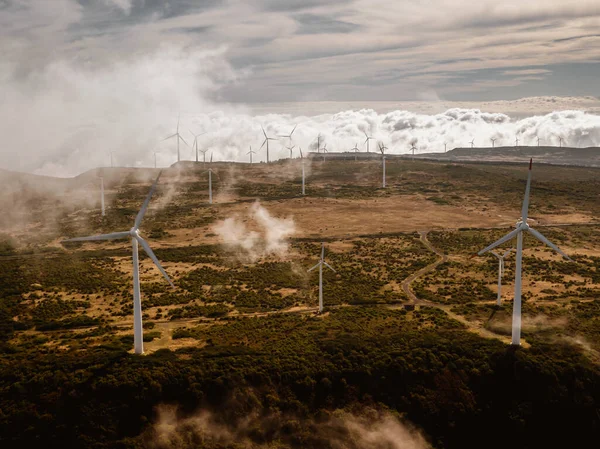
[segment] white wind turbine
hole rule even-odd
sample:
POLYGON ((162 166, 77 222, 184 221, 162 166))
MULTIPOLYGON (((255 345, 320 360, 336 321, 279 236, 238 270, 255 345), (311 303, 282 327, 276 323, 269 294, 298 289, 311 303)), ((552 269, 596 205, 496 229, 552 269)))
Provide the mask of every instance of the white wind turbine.
POLYGON ((195 150, 195 162, 199 162, 198 154, 199 150, 198 145, 198 137, 202 136, 203 135, 207 133, 205 132, 200 133, 198 134, 194 134, 190 129, 190 133, 194 136, 193 150, 195 150))
POLYGON ((300 147, 299 149, 301 160, 302 180, 302 194, 304 197, 305 193, 305 164, 302 151, 300 147))
POLYGON ((294 158, 293 157, 293 156, 292 152, 295 147, 295 145, 291 145, 293 146, 287 147, 285 148, 288 149, 290 153, 290 159, 294 158))
POLYGON ((104 180, 102 176, 100 177, 101 191, 101 216, 104 217, 105 215, 105 199, 104 184, 104 180))
POLYGON ((131 238, 132 244, 133 274, 133 301, 134 323, 134 350, 136 354, 143 354, 143 335, 140 288, 138 252, 138 243, 144 250, 171 286, 174 287, 174 285, 147 242, 140 236, 139 227, 147 209, 151 198, 156 188, 160 176, 160 172, 148 194, 140 210, 135 219, 133 227, 128 231, 118 232, 107 234, 69 239, 63 242, 73 242, 92 241, 109 240, 125 238, 131 238))
POLYGON ((517 137, 516 136, 515 146, 518 147, 519 142, 519 138, 517 137))
POLYGON ((559 140, 559 147, 562 147, 563 138, 560 136, 558 136, 559 140))
POLYGON ((504 273, 504 261, 507 256, 512 252, 512 248, 507 250, 502 254, 497 253, 494 251, 490 251, 493 255, 497 257, 499 262, 498 279, 497 305, 500 306, 501 304, 501 293, 502 281, 502 277, 504 273))
POLYGON ((318 267, 319 269, 319 313, 323 313, 323 266, 326 266, 334 272, 336 272, 328 263, 324 261, 324 243, 322 243, 321 257, 318 263, 307 271, 309 272, 313 270, 318 267))
POLYGON ((475 147, 474 146, 474 140, 473 138, 471 142, 470 140, 471 148, 475 147))
POLYGON ((292 136, 294 132, 297 127, 297 125, 296 124, 290 133, 291 134, 285 135, 278 135, 278 137, 285 137, 289 138, 289 143, 291 146, 292 142, 292 136))
POLYGON ((444 143, 444 152, 447 152, 447 143, 444 143))
POLYGON ((355 147, 354 147, 350 150, 355 152, 355 161, 357 161, 357 154, 359 151, 359 150, 356 143, 355 142, 355 147))
POLYGON ((209 183, 208 187, 209 193, 209 204, 213 204, 212 180, 212 176, 213 172, 212 168, 210 168, 210 164, 212 164, 212 152, 209 165, 209 169, 206 171, 201 173, 201 175, 205 173, 208 173, 208 179, 209 183))
POLYGON ((382 188, 386 188, 386 165, 385 150, 388 149, 383 143, 379 143, 379 151, 381 152, 382 156, 382 188))
POLYGON ((252 157, 252 155, 256 153, 257 152, 253 151, 251 146, 250 145, 250 150, 245 154, 249 154, 250 158, 250 164, 254 163, 253 162, 252 157))
POLYGON ((279 140, 276 138, 272 138, 268 137, 263 127, 261 125, 261 128, 265 138, 260 148, 261 149, 266 143, 266 151, 267 159, 267 163, 269 163, 269 141, 272 140, 279 140))
POLYGON ((529 226, 527 222, 528 216, 529 200, 532 171, 532 161, 530 159, 529 170, 520 220, 516 224, 516 229, 506 235, 479 252, 478 255, 482 255, 491 250, 516 237, 517 239, 515 273, 515 289, 513 306, 512 327, 512 345, 520 345, 521 323, 521 288, 522 266, 523 232, 528 232, 533 236, 548 246, 568 260, 572 260, 555 245, 540 233, 529 226))
POLYGON ((414 156, 416 148, 414 144, 411 145, 412 155, 412 159, 414 162, 414 156))
POLYGON ((180 146, 179 142, 182 141, 185 145, 189 147, 189 146, 185 140, 180 134, 179 132, 179 128, 180 118, 178 117, 177 127, 176 129, 176 133, 167 137, 162 141, 164 141, 168 140, 174 137, 176 137, 177 143, 177 162, 180 162, 180 146))
POLYGON ((494 138, 491 138, 492 146, 494 149, 495 147, 495 141, 498 139, 494 138))
POLYGON ((538 135, 537 137, 537 145, 539 148, 540 144, 540 139, 538 135))
POLYGON ((375 139, 371 136, 367 135, 368 134, 364 131, 363 131, 365 135, 366 139, 364 143, 366 144, 366 148, 368 154, 369 151, 369 140, 375 139))
POLYGON ((154 156, 154 167, 156 170, 157 166, 157 156, 156 158, 157 152, 155 152, 157 151, 153 152, 154 156))

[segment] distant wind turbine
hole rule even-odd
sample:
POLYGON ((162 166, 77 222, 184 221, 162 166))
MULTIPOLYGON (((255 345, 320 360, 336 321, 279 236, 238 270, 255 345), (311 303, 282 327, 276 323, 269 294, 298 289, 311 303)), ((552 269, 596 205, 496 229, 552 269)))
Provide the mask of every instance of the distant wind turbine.
POLYGON ((321 257, 318 263, 307 271, 309 272, 313 270, 318 267, 319 269, 319 313, 323 313, 323 266, 327 267, 334 272, 335 271, 328 263, 324 261, 324 243, 322 243, 321 257))
POLYGON ((474 140, 473 138, 471 142, 470 140, 471 148, 475 147, 474 146, 474 140))
POLYGON ((367 153, 369 153, 369 140, 375 139, 371 136, 367 135, 368 134, 364 131, 363 131, 365 135, 366 138, 364 144, 365 142, 366 146, 367 153))
POLYGON ((501 304, 501 295, 502 281, 502 277, 504 273, 504 261, 507 256, 512 252, 512 248, 506 251, 502 254, 497 253, 494 251, 490 251, 493 255, 497 257, 499 262, 498 279, 497 305, 500 306, 501 304))
POLYGON ((414 162, 414 156, 416 148, 414 144, 413 143, 411 147, 412 153, 412 159, 414 162))
POLYGON ((506 235, 479 252, 480 256, 510 240, 515 237, 517 238, 515 273, 515 289, 513 306, 512 327, 512 345, 520 345, 521 325, 521 291, 523 236, 523 232, 528 232, 537 239, 548 246, 568 260, 573 260, 563 252, 540 233, 529 226, 527 222, 528 216, 529 200, 532 170, 532 161, 530 159, 529 170, 523 203, 522 207, 521 218, 516 224, 516 229, 506 235))
POLYGON ((302 194, 304 197, 305 193, 305 164, 302 151, 300 147, 299 149, 301 160, 302 180, 302 194))
POLYGON ((136 217, 133 227, 128 231, 118 232, 107 234, 69 239, 63 242, 75 242, 90 241, 109 240, 127 238, 131 238, 132 246, 133 272, 133 288, 134 292, 133 297, 134 331, 134 350, 136 354, 143 354, 143 334, 141 304, 140 283, 139 277, 138 244, 141 245, 144 250, 171 286, 174 287, 174 285, 147 242, 142 238, 139 231, 139 227, 147 209, 151 198, 156 188, 160 176, 160 172, 146 198, 139 212, 136 217))
POLYGON ((444 143, 444 152, 447 152, 447 143, 444 143))
POLYGON ((250 145, 250 150, 245 154, 249 154, 250 156, 250 164, 254 163, 253 162, 252 159, 252 155, 256 153, 256 152, 253 151, 251 146, 250 145))
POLYGON ((110 151, 110 160, 111 168, 114 168, 113 153, 116 151, 110 151))
MULTIPOLYGON (((201 150, 203 149, 198 150, 203 154, 203 167, 205 167, 206 163, 206 154, 209 150, 209 148, 204 148, 206 149, 201 150)), ((212 156, 212 153, 211 154, 212 156)))
POLYGON ((175 137, 177 141, 177 162, 180 162, 180 146, 179 142, 182 141, 185 145, 189 147, 189 146, 185 140, 181 135, 179 132, 179 127, 180 119, 178 116, 178 119, 176 133, 165 138, 165 139, 162 140, 165 141, 175 137))
POLYGON ((261 149, 266 143, 266 149, 267 163, 269 163, 269 141, 272 140, 279 140, 275 138, 268 137, 263 127, 261 125, 261 128, 265 138, 260 148, 261 149))
POLYGON ((515 145, 517 148, 519 144, 519 140, 518 137, 516 137, 515 145))
POLYGON ((157 153, 156 151, 152 154, 154 154, 154 168, 157 168, 157 156, 156 158, 157 153))
POLYGON ((100 177, 101 191, 101 216, 104 217, 105 215, 105 198, 104 185, 104 181, 103 177, 100 177))
POLYGON ((292 153, 293 148, 295 148, 295 145, 291 145, 293 146, 287 147, 285 148, 288 149, 290 153, 290 158, 291 160, 293 156, 292 153))
POLYGON ((199 137, 207 133, 205 132, 200 133, 198 134, 194 134, 190 129, 190 132, 194 137, 193 149, 195 150, 195 161, 198 162, 199 162, 198 155, 198 150, 199 152, 198 145, 198 137, 199 137))
POLYGON ((289 138, 290 142, 289 142, 291 146, 292 140, 292 136, 294 132, 297 127, 297 125, 296 124, 290 133, 291 134, 285 135, 278 135, 278 137, 285 137, 289 138))
POLYGON ((560 136, 559 137, 559 147, 562 147, 563 138, 560 136))
POLYGON ((495 141, 498 139, 494 138, 491 138, 492 146, 494 149, 495 145, 495 141))
POLYGON ((541 138, 537 137, 537 145, 539 148, 540 144, 540 139, 541 138))
POLYGON ((385 150, 388 149, 383 143, 379 143, 379 151, 381 152, 382 156, 382 188, 386 188, 386 165, 385 150))
POLYGON ((355 147, 350 150, 355 152, 355 161, 357 161, 357 154, 359 151, 359 150, 356 143, 355 142, 355 147))

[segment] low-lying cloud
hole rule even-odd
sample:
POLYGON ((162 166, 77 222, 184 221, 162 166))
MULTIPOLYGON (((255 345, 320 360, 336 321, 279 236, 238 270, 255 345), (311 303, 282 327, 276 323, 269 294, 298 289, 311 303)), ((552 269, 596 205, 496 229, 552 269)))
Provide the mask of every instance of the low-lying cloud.
POLYGON ((293 447, 294 438, 299 436, 281 427, 293 425, 298 432, 305 428, 310 428, 311 445, 318 447, 330 447, 336 449, 425 449, 430 447, 420 432, 390 413, 366 409, 363 415, 359 416, 340 410, 331 413, 328 418, 320 421, 282 416, 269 416, 262 413, 252 412, 236 423, 225 423, 214 414, 207 411, 201 411, 190 417, 178 418, 176 406, 160 406, 157 410, 158 418, 151 432, 153 446, 160 449, 197 447, 198 441, 224 445, 233 444, 242 448, 273 447, 267 442, 254 442, 253 437, 258 429, 267 430, 273 441, 278 443, 278 447, 293 447))
POLYGON ((288 240, 296 231, 295 224, 292 218, 278 218, 271 215, 259 202, 255 202, 245 215, 236 215, 218 222, 213 226, 213 230, 227 250, 233 253, 243 260, 253 262, 264 256, 273 255, 283 258, 288 252, 288 240), (248 221, 252 222, 252 228, 245 225, 248 221))

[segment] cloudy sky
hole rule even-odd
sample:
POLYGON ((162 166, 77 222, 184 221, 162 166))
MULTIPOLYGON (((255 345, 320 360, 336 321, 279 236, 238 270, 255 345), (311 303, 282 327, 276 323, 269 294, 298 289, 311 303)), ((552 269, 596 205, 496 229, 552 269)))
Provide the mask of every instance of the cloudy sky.
POLYGON ((341 100, 412 100, 438 98, 450 100, 493 100, 545 95, 598 95, 600 66, 600 2, 596 0, 577 0, 570 2, 559 0, 425 0, 419 1, 387 0, 0 0, 0 31, 2 54, 18 64, 21 77, 59 58, 83 65, 104 65, 150 53, 167 44, 188 50, 221 50, 237 81, 219 91, 220 98, 231 101, 261 102, 341 100))
MULTIPOLYGON (((263 125, 271 134, 285 133, 298 123, 297 145, 308 148, 320 131, 332 146, 352 147, 366 132, 387 143, 392 152, 403 152, 414 143, 423 151, 440 151, 444 144, 462 145, 474 138, 487 143, 491 135, 505 135, 507 143, 526 128, 533 138, 546 125, 545 140, 552 142, 560 135, 579 145, 600 144, 600 125, 596 113, 600 111, 600 0, 519 0, 331 0, 0 0, 0 133, 5 136, 0 167, 68 176, 107 162, 109 151, 114 151, 123 165, 149 165, 156 150, 163 165, 173 163, 174 142, 160 143, 163 137, 174 132, 179 115, 185 139, 191 144, 193 133, 209 131, 200 141, 219 157, 240 160, 251 145, 260 146, 263 125), (577 110, 540 118, 531 123, 529 116, 564 110, 577 110)), ((290 154, 282 145, 276 145, 275 158, 290 154)))

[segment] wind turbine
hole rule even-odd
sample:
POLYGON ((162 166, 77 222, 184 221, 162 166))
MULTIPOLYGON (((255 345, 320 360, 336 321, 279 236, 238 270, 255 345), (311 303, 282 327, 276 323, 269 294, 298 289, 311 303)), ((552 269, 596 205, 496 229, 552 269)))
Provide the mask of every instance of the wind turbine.
POLYGON ((250 150, 245 154, 249 154, 250 156, 250 164, 254 163, 252 161, 252 155, 256 153, 256 152, 252 150, 251 146, 250 145, 250 150))
POLYGON ((522 265, 523 233, 528 232, 536 238, 570 261, 572 260, 555 245, 540 233, 529 226, 527 222, 528 214, 530 189, 532 172, 532 161, 530 159, 529 170, 523 203, 522 207, 521 218, 516 224, 516 229, 512 231, 487 247, 479 252, 478 255, 482 255, 491 250, 499 246, 515 237, 517 238, 516 259, 515 272, 515 293, 513 305, 512 326, 512 345, 520 345, 521 323, 521 287, 522 265))
POLYGON ((156 151, 152 154, 154 154, 154 168, 157 168, 157 156, 156 158, 157 153, 156 151))
POLYGON ((100 177, 101 191, 101 216, 104 217, 105 215, 105 201, 104 184, 104 180, 102 176, 100 177))
POLYGON ((297 126, 296 124, 292 130, 289 135, 278 135, 278 137, 286 137, 290 139, 290 146, 292 142, 292 136, 297 126))
POLYGON ((206 132, 195 134, 190 130, 190 132, 194 137, 193 149, 195 150, 195 161, 198 162, 199 162, 198 157, 198 137, 202 136, 202 135, 206 134, 206 132))
POLYGON ((447 152, 447 143, 444 143, 444 152, 447 152))
POLYGON ((350 150, 355 152, 355 161, 357 161, 357 154, 359 151, 359 150, 356 143, 355 142, 355 147, 354 147, 350 150))
POLYGON ((559 137, 559 147, 562 147, 563 138, 560 136, 559 137))
POLYGON ((269 141, 272 140, 279 140, 277 139, 268 137, 263 127, 261 125, 261 128, 265 138, 260 148, 261 149, 266 143, 266 147, 267 163, 269 163, 269 141))
POLYGON ((174 285, 147 242, 142 238, 139 231, 139 227, 147 209, 151 198, 156 188, 161 173, 159 173, 135 219, 134 225, 129 231, 125 231, 87 237, 74 238, 63 241, 65 242, 75 242, 90 241, 109 240, 127 238, 131 238, 132 246, 133 272, 133 302, 134 324, 134 350, 136 354, 143 354, 143 335, 140 288, 138 252, 138 243, 144 250, 171 286, 174 287, 174 285))
POLYGON ((516 137, 515 146, 518 147, 519 141, 518 137, 516 137))
POLYGON ((497 257, 499 262, 498 279, 497 305, 500 306, 501 304, 501 297, 502 277, 504 273, 504 261, 507 256, 512 252, 512 248, 506 251, 502 254, 497 253, 494 251, 490 251, 493 255, 497 257))
POLYGON ((538 135, 537 140, 537 145, 539 148, 540 144, 540 139, 538 135))
POLYGON ((336 272, 328 263, 324 261, 324 243, 322 243, 321 257, 318 263, 307 271, 309 272, 313 270, 319 266, 319 313, 323 313, 323 281, 322 283, 323 277, 323 266, 326 266, 334 272, 336 272))
MULTIPOLYGON (((206 153, 208 152, 209 148, 207 148, 203 150, 199 150, 203 155, 203 167, 205 167, 206 161, 206 153)), ((211 154, 212 156, 212 153, 211 154)))
POLYGON ((414 162, 414 156, 416 148, 414 144, 413 143, 411 147, 412 153, 412 159, 414 162))
POLYGON ((379 151, 381 152, 382 156, 382 188, 386 188, 386 160, 384 150, 388 149, 383 143, 379 143, 379 151))
POLYGON ((180 139, 184 144, 189 147, 189 146, 185 140, 180 134, 179 131, 179 127, 180 119, 178 116, 178 119, 176 133, 163 139, 163 141, 169 140, 170 139, 174 137, 176 137, 177 143, 177 162, 180 162, 180 144, 179 146, 180 139))
POLYGON ((323 152, 323 162, 325 162, 325 154, 329 152, 328 151, 326 147, 327 144, 325 143, 324 147, 322 148, 323 152))
POLYGON ((210 162, 209 164, 209 169, 201 174, 208 173, 209 185, 209 204, 213 204, 212 184, 212 175, 213 171, 210 167, 212 163, 212 152, 211 155, 210 162))
POLYGON ((474 140, 473 138, 471 142, 470 140, 471 148, 475 147, 474 146, 474 140))
POLYGON ((301 160, 302 176, 302 194, 304 197, 305 193, 305 165, 303 155, 301 148, 299 148, 301 160))
POLYGON ((366 135, 368 134, 364 131, 363 131, 365 135, 366 139, 364 143, 366 143, 367 154, 369 151, 369 140, 372 140, 373 138, 373 137, 366 135))
POLYGON ((292 159, 292 151, 294 147, 295 149, 295 145, 294 145, 290 147, 286 147, 286 150, 287 148, 290 152, 290 159, 292 159))
POLYGON ((110 158, 111 168, 114 168, 113 155, 113 153, 116 151, 110 151, 109 154, 110 154, 110 158))
POLYGON ((494 138, 491 138, 492 146, 494 149, 495 147, 495 141, 498 139, 494 138))

